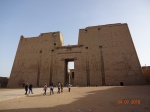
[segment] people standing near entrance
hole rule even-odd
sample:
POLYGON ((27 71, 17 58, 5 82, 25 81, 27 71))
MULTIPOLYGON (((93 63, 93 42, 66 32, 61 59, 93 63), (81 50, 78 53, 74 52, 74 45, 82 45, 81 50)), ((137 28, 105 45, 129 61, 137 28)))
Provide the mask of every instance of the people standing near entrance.
POLYGON ((46 95, 47 86, 46 82, 43 89, 44 91, 43 95, 46 95))
POLYGON ((28 89, 28 82, 25 86, 25 95, 27 95, 28 89))
POLYGON ((50 95, 55 93, 53 91, 54 88, 53 83, 51 83, 50 86, 50 95))
POLYGON ((71 86, 70 82, 68 85, 68 92, 70 92, 71 86))
POLYGON ((32 89, 33 85, 31 83, 29 86, 29 93, 30 95, 30 91, 33 95, 32 89))
POLYGON ((61 92, 63 92, 63 83, 61 83, 61 92))
POLYGON ((60 89, 61 85, 59 81, 57 87, 58 85, 58 92, 56 93, 60 93, 60 89))

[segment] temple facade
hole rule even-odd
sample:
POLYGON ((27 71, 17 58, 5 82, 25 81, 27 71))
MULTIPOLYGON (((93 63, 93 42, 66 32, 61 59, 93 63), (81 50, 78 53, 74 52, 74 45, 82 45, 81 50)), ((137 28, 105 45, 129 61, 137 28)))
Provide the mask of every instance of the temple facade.
POLYGON ((118 85, 138 85, 145 84, 144 78, 137 54, 130 33, 127 23, 123 24, 119 23, 117 24, 113 24, 94 26, 84 28, 79 30, 78 44, 74 45, 64 46, 64 40, 62 34, 58 32, 41 33, 38 37, 33 37, 27 38, 23 36, 20 37, 20 40, 16 54, 10 77, 8 84, 8 87, 23 87, 25 83, 31 83, 35 86, 43 86, 46 82, 48 85, 52 82, 55 86, 59 82, 66 84, 73 81, 73 86, 94 86, 113 85, 117 86, 118 85), (68 66, 68 62, 74 61, 74 68, 73 72, 69 73, 68 66))

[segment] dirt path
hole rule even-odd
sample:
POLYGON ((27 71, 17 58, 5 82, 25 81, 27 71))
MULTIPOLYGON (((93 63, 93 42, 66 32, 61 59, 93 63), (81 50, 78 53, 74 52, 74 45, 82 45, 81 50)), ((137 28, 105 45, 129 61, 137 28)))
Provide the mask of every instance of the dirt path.
POLYGON ((0 112, 150 112, 150 86, 104 86, 102 87, 79 87, 71 88, 71 92, 68 92, 66 88, 63 93, 59 94, 58 95, 55 91, 55 94, 50 96, 48 92, 46 96, 41 95, 43 94, 31 96, 14 99, 0 102, 0 112))

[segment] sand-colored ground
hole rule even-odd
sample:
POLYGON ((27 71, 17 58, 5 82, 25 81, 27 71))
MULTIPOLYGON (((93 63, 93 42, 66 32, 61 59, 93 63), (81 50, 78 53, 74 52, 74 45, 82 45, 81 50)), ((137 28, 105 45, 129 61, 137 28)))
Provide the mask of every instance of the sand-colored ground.
POLYGON ((46 96, 41 95, 43 94, 19 98, 3 101, 0 102, 0 112, 150 112, 150 86, 104 86, 102 87, 77 87, 71 88, 71 92, 69 93, 66 88, 63 93, 59 94, 55 93, 55 94, 50 96, 48 92, 46 96))

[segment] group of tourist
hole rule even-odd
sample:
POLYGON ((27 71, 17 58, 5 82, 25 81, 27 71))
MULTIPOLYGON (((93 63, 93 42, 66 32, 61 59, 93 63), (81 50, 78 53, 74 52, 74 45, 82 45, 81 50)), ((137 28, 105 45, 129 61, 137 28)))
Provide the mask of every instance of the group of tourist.
MULTIPOLYGON (((58 82, 57 86, 58 88, 57 94, 61 94, 59 93, 63 92, 63 83, 58 82)), ((49 87, 50 87, 50 95, 54 94, 54 90, 53 92, 54 88, 53 83, 51 83, 49 87)), ((43 95, 46 95, 47 87, 48 87, 46 83, 45 84, 43 89, 44 91, 43 95)), ((70 82, 68 85, 68 92, 70 92, 71 86, 70 82)))
MULTIPOLYGON (((29 90, 29 95, 31 91, 32 95, 33 93, 32 89, 33 85, 31 83, 29 86, 28 82, 25 86, 25 95, 28 95, 28 88, 29 90)), ((59 93, 63 92, 63 83, 58 82, 57 87, 58 87, 58 91, 57 94, 61 94, 59 93)), ((50 95, 54 94, 54 90, 53 92, 54 88, 53 83, 51 83, 49 87, 50 89, 50 95)), ((43 95, 46 95, 46 92, 48 87, 46 83, 45 82, 43 89, 44 92, 43 95)), ((70 92, 71 86, 70 82, 68 85, 68 92, 70 92)))

